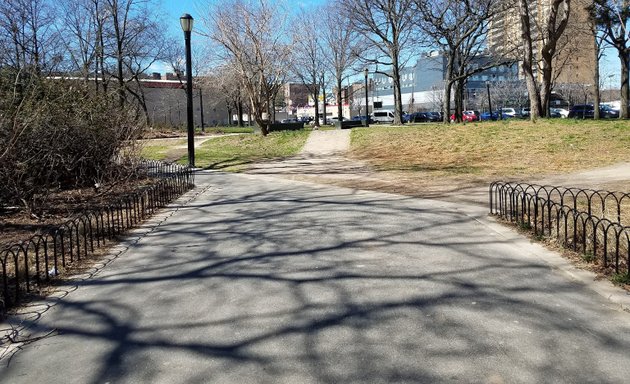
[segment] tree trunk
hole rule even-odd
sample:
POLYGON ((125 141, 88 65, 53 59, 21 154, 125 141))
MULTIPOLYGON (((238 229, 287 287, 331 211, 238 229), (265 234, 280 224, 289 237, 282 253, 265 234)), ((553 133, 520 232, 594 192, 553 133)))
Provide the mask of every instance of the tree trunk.
POLYGON ((452 84, 450 80, 445 82, 444 94, 443 111, 443 122, 446 123, 450 123, 450 111, 451 103, 450 105, 451 95, 451 90, 452 84))
POLYGON ((315 87, 314 90, 315 92, 310 96, 313 96, 314 100, 314 111, 315 115, 314 126, 316 128, 320 127, 319 120, 319 105, 318 101, 319 91, 318 87, 315 87))
POLYGON ((521 68, 525 76, 528 92, 530 104, 530 117, 531 121, 536 121, 540 114, 540 103, 536 84, 533 72, 533 53, 531 29, 527 0, 519 0, 519 13, 521 24, 521 34, 524 52, 521 64, 521 68))
POLYGON ((592 44, 593 42, 594 62, 593 82, 594 86, 594 106, 598 106, 594 108, 594 119, 597 120, 601 118, 600 114, 599 105, 601 101, 600 88, 600 68, 599 64, 600 50, 600 45, 598 44, 597 33, 597 22, 592 14, 589 16, 590 30, 591 34, 589 38, 593 37, 592 44))
POLYGON ((455 96, 455 113, 457 122, 463 122, 463 97, 465 90, 465 80, 460 78, 456 83, 455 96))
POLYGON ((327 125, 327 121, 326 104, 326 94, 325 87, 326 86, 322 85, 322 91, 323 101, 322 106, 323 120, 322 120, 324 125, 327 125))
POLYGON ((146 100, 146 96, 143 88, 139 80, 136 77, 135 81, 138 88, 138 92, 133 91, 131 88, 128 89, 131 94, 135 97, 144 114, 147 125, 151 125, 150 117, 148 111, 146 100))
POLYGON ((337 114, 338 120, 340 123, 343 119, 343 113, 342 92, 341 88, 342 84, 342 80, 340 76, 338 76, 337 79, 337 96, 336 94, 337 100, 337 114))
POLYGON ((629 77, 630 61, 628 57, 629 52, 627 50, 619 51, 620 55, 619 54, 621 65, 621 95, 620 118, 624 119, 628 119, 628 105, 630 85, 629 84, 629 77))
POLYGON ((398 54, 391 54, 392 62, 392 73, 394 90, 394 106, 395 110, 394 115, 394 125, 402 125, 402 99, 400 85, 400 70, 398 60, 398 54))
POLYGON ((244 126, 243 119, 243 105, 242 100, 240 95, 239 94, 236 107, 237 113, 237 121, 238 127, 242 127, 244 126))
POLYGON ((545 54, 543 56, 542 81, 540 89, 540 108, 539 112, 541 117, 549 117, 550 100, 551 90, 552 72, 551 63, 552 58, 550 57, 545 58, 545 54))
MULTIPOLYGON (((125 94, 123 72, 123 40, 122 31, 120 30, 120 26, 118 16, 118 9, 111 8, 110 10, 112 13, 114 28, 116 43, 116 56, 117 76, 119 104, 121 108, 124 106, 125 100, 125 94)), ((124 27, 126 28, 126 24, 124 27)))

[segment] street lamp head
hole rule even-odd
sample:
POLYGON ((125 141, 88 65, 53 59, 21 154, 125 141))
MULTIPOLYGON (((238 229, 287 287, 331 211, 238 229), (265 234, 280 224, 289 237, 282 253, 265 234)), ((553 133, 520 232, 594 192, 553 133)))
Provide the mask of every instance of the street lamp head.
POLYGON ((194 20, 192 16, 191 15, 186 13, 187 14, 183 14, 180 18, 180 23, 183 31, 186 32, 191 32, 193 28, 193 24, 194 20))
POLYGON ((368 74, 368 68, 365 68, 364 70, 364 74, 367 78, 368 74))

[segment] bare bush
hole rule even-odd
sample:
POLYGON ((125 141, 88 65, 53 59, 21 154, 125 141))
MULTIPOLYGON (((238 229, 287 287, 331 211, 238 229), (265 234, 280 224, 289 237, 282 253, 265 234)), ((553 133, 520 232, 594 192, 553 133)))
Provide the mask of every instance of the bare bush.
POLYGON ((40 210, 50 192, 64 189, 91 186, 96 188, 130 173, 127 166, 134 155, 132 144, 144 127, 136 118, 137 114, 132 110, 121 109, 114 97, 95 92, 82 83, 54 80, 36 79, 22 89, 20 98, 10 96, 16 92, 14 87, 1 87, 10 83, 13 77, 5 75, 0 82, 0 98, 7 101, 0 105, 0 181, 0 202, 4 205, 22 204, 31 210, 40 210))

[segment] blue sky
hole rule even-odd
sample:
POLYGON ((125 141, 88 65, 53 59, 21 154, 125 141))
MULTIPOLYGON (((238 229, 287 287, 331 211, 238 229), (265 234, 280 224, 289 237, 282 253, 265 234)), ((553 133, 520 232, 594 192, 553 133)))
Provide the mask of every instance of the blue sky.
MULTIPOLYGON (((213 4, 214 0, 162 0, 162 8, 164 11, 163 17, 168 26, 167 33, 182 35, 181 28, 179 24, 179 18, 182 14, 187 13, 191 14, 198 22, 200 18, 199 10, 203 9, 204 5, 213 4)), ((620 67, 619 60, 616 55, 616 51, 612 49, 608 49, 600 64, 601 77, 606 79, 603 84, 603 88, 615 87, 619 87, 620 77, 620 67)), ((289 2, 290 6, 297 8, 310 6, 324 3, 327 0, 300 0, 289 2)), ((152 70, 163 72, 169 70, 163 65, 156 65, 152 70)), ((193 48, 194 50, 195 38, 193 34, 193 48)), ((183 42, 183 36, 181 40, 183 42)))
POLYGON ((196 10, 195 5, 198 1, 196 0, 162 0, 162 7, 165 11, 163 17, 166 22, 171 33, 181 33, 181 28, 179 24, 179 18, 182 14, 187 13, 191 14, 194 18, 198 18, 195 11, 196 10))
MULTIPOLYGON (((161 0, 161 10, 164 12, 159 12, 167 26, 164 34, 169 34, 176 37, 179 36, 182 45, 184 44, 183 35, 179 21, 180 16, 186 13, 190 14, 196 20, 193 26, 193 30, 200 27, 199 23, 201 18, 200 11, 216 1, 210 0, 161 0)), ((291 9, 298 9, 301 7, 308 7, 314 5, 325 3, 326 0, 300 0, 298 1, 287 1, 291 9)), ((163 63, 156 63, 149 70, 162 73, 172 71, 163 63)), ((192 40, 192 48, 195 49, 195 44, 199 43, 200 38, 193 33, 192 40)))
MULTIPOLYGON (((179 18, 182 14, 187 13, 191 14, 197 20, 200 16, 197 11, 203 9, 204 5, 213 4, 214 0, 162 0, 162 7, 165 11, 164 18, 169 24, 169 30, 180 32, 179 18)), ((319 4, 323 4, 327 0, 299 0, 297 1, 287 1, 291 9, 297 9, 301 7, 306 7, 319 4)))

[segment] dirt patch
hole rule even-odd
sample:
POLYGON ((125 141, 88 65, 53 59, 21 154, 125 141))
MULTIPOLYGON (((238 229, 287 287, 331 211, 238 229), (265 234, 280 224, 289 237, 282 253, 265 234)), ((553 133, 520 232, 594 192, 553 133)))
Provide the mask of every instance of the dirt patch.
POLYGON ((506 177, 499 174, 482 175, 467 173, 458 174, 450 171, 428 169, 406 170, 380 170, 368 161, 344 157, 339 155, 304 155, 281 161, 273 161, 251 165, 245 173, 261 174, 303 181, 398 194, 415 197, 436 199, 484 206, 488 204, 488 187, 494 181, 507 181, 618 191, 630 191, 630 164, 625 162, 603 168, 560 174, 553 174, 531 177, 506 177))
POLYGON ((0 210, 0 249, 7 245, 26 240, 36 234, 41 234, 62 224, 83 212, 90 210, 97 210, 116 203, 125 197, 142 188, 148 187, 158 181, 150 178, 139 179, 127 180, 103 186, 98 189, 90 188, 56 191, 47 196, 45 204, 41 204, 41 207, 34 210, 28 210, 21 207, 5 207, 0 210))
POLYGON ((146 129, 142 135, 142 139, 153 139, 168 138, 172 138, 185 137, 186 133, 182 131, 166 130, 150 129, 146 129))

